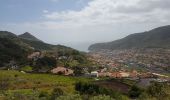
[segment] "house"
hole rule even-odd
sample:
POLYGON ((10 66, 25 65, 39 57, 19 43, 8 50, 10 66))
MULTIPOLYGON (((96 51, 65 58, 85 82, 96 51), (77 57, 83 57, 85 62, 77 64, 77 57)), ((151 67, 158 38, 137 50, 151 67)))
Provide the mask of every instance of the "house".
POLYGON ((67 59, 67 57, 66 56, 62 56, 58 58, 59 60, 63 59, 67 59))
POLYGON ((111 76, 111 73, 109 72, 102 72, 98 73, 98 76, 101 77, 106 77, 111 76))
POLYGON ((91 72, 91 77, 98 77, 99 75, 100 74, 96 71, 92 71, 94 72, 91 72))
POLYGON ((28 55, 28 57, 26 58, 31 59, 35 59, 39 57, 40 57, 41 53, 42 52, 33 52, 32 54, 28 55))
POLYGON ((139 76, 141 78, 153 78, 155 76, 153 74, 149 72, 144 72, 146 73, 140 73, 139 76))
POLYGON ((152 73, 153 76, 163 78, 168 78, 168 76, 156 73, 152 73))
POLYGON ((133 78, 138 77, 138 72, 135 70, 134 70, 130 73, 130 77, 133 78))
POLYGON ((131 75, 127 72, 120 72, 121 77, 129 77, 131 75))
POLYGON ((63 67, 58 67, 53 69, 52 68, 51 73, 55 74, 64 75, 73 75, 73 73, 74 71, 70 69, 63 67))
POLYGON ((112 72, 110 76, 111 77, 118 78, 129 77, 131 75, 127 72, 121 71, 117 72, 112 72))
POLYGON ((121 76, 119 72, 112 72, 110 76, 111 77, 117 78, 121 78, 121 76))
POLYGON ((100 72, 102 73, 107 71, 107 68, 104 68, 99 71, 100 72))

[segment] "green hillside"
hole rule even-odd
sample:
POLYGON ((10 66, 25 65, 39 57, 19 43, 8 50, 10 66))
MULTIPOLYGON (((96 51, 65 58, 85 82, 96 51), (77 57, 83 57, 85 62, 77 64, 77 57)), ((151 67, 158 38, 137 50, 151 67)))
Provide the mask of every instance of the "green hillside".
POLYGON ((18 37, 14 34, 10 32, 6 31, 0 31, 0 37, 3 38, 15 38, 18 37))
MULTIPOLYGON (((18 97, 15 95, 15 93, 18 93, 29 97, 30 99, 30 96, 35 97, 37 96, 33 94, 41 94, 39 93, 44 92, 48 95, 50 95, 47 93, 50 93, 54 90, 52 89, 58 88, 62 89, 62 91, 66 94, 73 94, 77 91, 74 88, 74 84, 77 82, 81 81, 82 82, 89 82, 93 81, 93 79, 76 77, 72 77, 62 76, 46 74, 34 74, 24 73, 17 71, 12 71, 0 70, 1 75, 0 76, 0 95, 2 91, 5 91, 6 97, 14 96, 18 97), (4 82, 6 83, 3 83, 4 82)), ((31 100, 29 99, 22 99, 24 100, 31 100)), ((22 100, 20 99, 14 99, 15 100, 22 100)), ((12 99, 8 99, 6 100, 10 100, 12 99)), ((0 98, 0 99, 1 100, 3 99, 0 98)), ((35 99, 38 100, 40 99, 35 99)), ((1 97, 1 94, 0 96, 1 97)))
POLYGON ((68 47, 61 45, 52 45, 44 42, 38 39, 29 33, 25 33, 21 35, 18 36, 10 32, 6 31, 0 31, 0 55, 1 53, 0 60, 0 67, 5 67, 9 66, 11 61, 18 65, 19 67, 26 66, 30 66, 34 67, 35 70, 38 71, 42 69, 47 71, 57 66, 65 66, 69 67, 78 66, 82 65, 85 66, 89 63, 85 54, 69 47, 68 47), (43 56, 35 61, 33 61, 28 59, 27 56, 34 52, 38 52, 36 51, 41 52, 42 55, 43 56))
POLYGON ((107 50, 123 49, 140 48, 170 48, 170 25, 161 27, 148 31, 145 32, 132 34, 126 37, 119 40, 114 41, 112 42, 104 43, 100 43, 94 44, 89 47, 89 50, 93 51, 94 50, 109 49, 107 50))
POLYGON ((18 37, 26 40, 35 41, 42 41, 40 40, 34 36, 32 35, 30 34, 32 33, 25 32, 24 34, 18 35, 18 37))
POLYGON ((0 56, 1 54, 0 59, 0 67, 2 67, 8 64, 11 60, 19 61, 21 62, 25 60, 23 59, 25 59, 28 52, 29 51, 27 51, 18 45, 13 42, 12 40, 5 38, 0 38, 0 56))

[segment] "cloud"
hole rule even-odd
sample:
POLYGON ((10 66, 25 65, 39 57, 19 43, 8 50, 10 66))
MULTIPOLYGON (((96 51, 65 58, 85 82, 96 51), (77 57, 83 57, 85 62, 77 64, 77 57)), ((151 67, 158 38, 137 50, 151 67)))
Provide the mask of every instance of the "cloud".
POLYGON ((55 12, 48 14, 44 15, 47 19, 55 21, 55 20, 59 20, 65 22, 63 23, 67 22, 86 24, 104 24, 108 23, 125 22, 147 22, 150 18, 150 20, 154 20, 152 19, 154 16, 155 21, 160 20, 170 20, 168 19, 163 19, 167 17, 169 14, 170 6, 170 1, 166 0, 94 0, 90 2, 89 1, 88 6, 87 6, 83 9, 79 11, 75 11, 71 10, 59 12, 55 12))
POLYGON ((48 13, 50 11, 46 10, 43 10, 43 13, 48 13))

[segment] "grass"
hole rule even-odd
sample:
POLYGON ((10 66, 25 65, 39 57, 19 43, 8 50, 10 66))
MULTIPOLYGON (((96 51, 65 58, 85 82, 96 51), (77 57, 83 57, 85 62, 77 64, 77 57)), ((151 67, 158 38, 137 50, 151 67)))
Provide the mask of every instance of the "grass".
MULTIPOLYGON (((54 88, 60 88, 64 93, 64 95, 73 95, 78 94, 78 91, 75 90, 75 83, 80 81, 83 82, 88 83, 92 82, 93 83, 95 81, 94 78, 93 78, 73 77, 56 75, 46 74, 37 74, 23 73, 18 71, 10 70, 9 71, 5 70, 0 70, 0 86, 3 86, 2 84, 5 82, 10 84, 6 85, 8 88, 7 88, 3 91, 0 90, 0 100, 22 100, 39 100, 39 98, 40 94, 44 93, 48 95, 47 96, 51 97, 52 96, 52 92, 54 88)), ((116 85, 113 84, 112 85, 113 81, 109 86, 106 84, 107 85, 106 87, 110 89, 112 86, 113 85, 117 88, 117 84, 115 83, 116 85)), ((104 81, 108 79, 109 78, 101 78, 102 81, 104 81)), ((117 91, 116 89, 115 91, 117 91)), ((119 86, 118 87, 119 89, 119 86)), ((1 87, 0 88, 1 90, 1 87)))
POLYGON ((32 71, 32 67, 30 66, 25 66, 20 69, 23 71, 32 71))
POLYGON ((50 92, 56 87, 58 87, 62 89, 65 93, 70 94, 74 94, 76 92, 74 88, 74 85, 75 83, 80 81, 87 82, 93 81, 92 79, 86 78, 75 77, 63 76, 54 75, 46 74, 36 74, 22 73, 18 71, 8 70, 10 71, 4 70, 0 70, 0 81, 4 79, 5 78, 8 82, 9 83, 8 90, 6 92, 10 94, 10 93, 15 92, 29 93, 33 91, 32 90, 45 91, 50 92))

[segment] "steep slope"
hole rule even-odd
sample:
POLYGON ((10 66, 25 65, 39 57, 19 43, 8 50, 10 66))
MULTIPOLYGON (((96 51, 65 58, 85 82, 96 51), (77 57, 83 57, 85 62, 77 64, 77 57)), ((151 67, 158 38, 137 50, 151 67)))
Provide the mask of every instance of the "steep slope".
POLYGON ((25 43, 19 38, 18 37, 18 36, 13 33, 6 31, 0 31, 0 38, 4 38, 13 42, 13 43, 18 45, 22 48, 26 50, 27 48, 27 50, 33 48, 31 46, 25 43))
POLYGON ((16 38, 18 36, 10 32, 6 31, 0 31, 0 38, 16 38))
MULTIPOLYGON (((44 55, 47 56, 51 57, 56 57, 56 58, 53 59, 57 60, 55 59, 58 57, 61 57, 61 59, 64 55, 64 59, 66 57, 71 58, 73 59, 69 59, 70 63, 69 61, 70 66, 72 63, 72 61, 77 61, 75 60, 79 61, 75 63, 82 63, 80 64, 86 63, 87 60, 85 55, 82 53, 76 50, 69 47, 68 47, 61 45, 54 45, 48 44, 40 40, 35 41, 36 37, 32 41, 30 38, 35 36, 33 36, 29 33, 29 36, 31 36, 28 40, 28 38, 21 38, 21 36, 19 37, 14 34, 10 32, 4 31, 0 31, 0 67, 5 67, 11 62, 9 61, 13 61, 17 63, 17 65, 24 65, 28 63, 27 58, 27 56, 37 50, 43 52, 44 55)), ((65 64, 65 61, 62 60, 63 62, 60 61, 60 63, 65 64)), ((42 66, 40 67, 45 67, 47 66, 42 66)), ((40 66, 38 66, 36 67, 39 68, 40 66)))
POLYGON ((40 41, 33 41, 25 39, 21 39, 23 42, 29 45, 35 49, 36 50, 51 50, 52 49, 50 44, 45 43, 40 41))
POLYGON ((24 34, 18 35, 18 37, 26 40, 35 41, 42 41, 40 40, 34 36, 32 35, 30 34, 32 33, 25 32, 24 34))
POLYGON ((139 33, 132 34, 122 39, 111 42, 105 43, 99 43, 91 45, 89 48, 90 51, 94 51, 98 50, 96 51, 103 49, 112 50, 119 49, 123 49, 140 48, 170 48, 170 25, 166 26, 165 26, 154 29, 150 31, 139 33))
POLYGON ((60 49, 62 46, 63 51, 65 49, 71 49, 69 50, 73 49, 65 46, 57 45, 52 45, 44 42, 40 40, 31 34, 31 33, 26 32, 23 34, 17 36, 21 39, 20 40, 34 48, 36 50, 53 50, 60 49))
POLYGON ((1 38, 0 36, 0 67, 5 66, 12 60, 17 62, 15 63, 22 62, 23 62, 26 57, 26 56, 28 53, 28 51, 22 47, 11 40, 6 38, 1 38))

